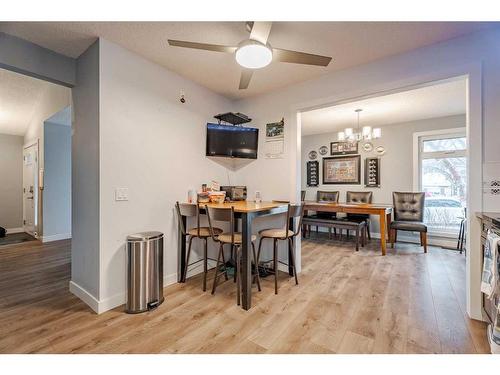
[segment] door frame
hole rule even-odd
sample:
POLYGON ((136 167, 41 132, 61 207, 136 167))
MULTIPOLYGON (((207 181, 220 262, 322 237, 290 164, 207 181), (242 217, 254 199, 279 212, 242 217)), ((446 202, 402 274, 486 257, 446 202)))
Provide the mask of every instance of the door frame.
POLYGON ((39 229, 41 225, 40 198, 39 200, 40 190, 39 177, 40 169, 39 171, 40 156, 39 137, 37 139, 31 142, 27 143, 23 145, 23 211, 23 230, 28 233, 32 234, 35 238, 39 238, 41 234, 39 229), (24 194, 24 188, 25 184, 24 171, 25 166, 24 159, 24 154, 25 150, 36 145, 36 152, 33 188, 34 192, 34 220, 35 220, 33 233, 27 232, 25 222, 26 218, 25 214, 26 210, 26 204, 24 194))
MULTIPOLYGON (((315 109, 336 105, 391 93, 405 91, 411 88, 416 88, 434 84, 438 81, 450 80, 465 78, 467 83, 466 88, 466 131, 468 155, 467 162, 467 168, 469 172, 467 178, 467 221, 466 236, 471 239, 480 238, 480 224, 474 213, 483 211, 482 172, 483 163, 482 120, 482 62, 477 60, 466 63, 461 63, 440 68, 433 66, 414 73, 410 72, 406 77, 371 85, 367 85, 353 90, 295 104, 290 106, 290 112, 291 126, 294 145, 291 153, 290 166, 292 171, 290 179, 293 195, 299 200, 301 187, 301 113, 315 109)), ((480 290, 481 270, 481 257, 479 241, 466 241, 466 292, 467 314, 471 319, 484 320, 482 313, 482 295, 480 290)))

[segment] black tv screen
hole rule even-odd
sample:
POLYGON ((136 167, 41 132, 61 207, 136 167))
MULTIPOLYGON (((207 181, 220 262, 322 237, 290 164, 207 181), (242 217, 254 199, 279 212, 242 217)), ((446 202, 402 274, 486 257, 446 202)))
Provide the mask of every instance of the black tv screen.
POLYGON ((208 123, 207 126, 206 156, 217 156, 241 158, 257 159, 258 141, 258 129, 254 128, 208 123))

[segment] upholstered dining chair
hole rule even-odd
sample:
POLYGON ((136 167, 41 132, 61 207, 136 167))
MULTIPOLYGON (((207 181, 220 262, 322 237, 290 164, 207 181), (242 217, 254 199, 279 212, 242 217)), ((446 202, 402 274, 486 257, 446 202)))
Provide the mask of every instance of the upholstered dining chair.
MULTIPOLYGON (((205 205, 206 214, 207 214, 210 231, 213 240, 219 243, 219 248, 212 290, 212 294, 215 294, 216 288, 218 284, 218 279, 223 273, 227 282, 228 277, 224 253, 224 245, 230 245, 235 251, 236 262, 235 265, 235 280, 237 284, 237 304, 240 305, 241 295, 241 274, 240 276, 242 233, 233 231, 235 226, 234 207, 226 208, 216 208, 205 205), (228 223, 230 229, 228 232, 218 233, 216 229, 213 225, 214 221, 228 223), (223 270, 221 274, 218 273, 222 265, 223 270)), ((255 265, 253 275, 256 280, 258 290, 261 291, 260 281, 258 267, 258 262, 255 250, 254 242, 256 239, 256 235, 251 235, 251 242, 254 261, 255 265)))
POLYGON ((394 218, 390 225, 390 235, 391 247, 394 247, 394 242, 397 242, 397 232, 400 230, 404 231, 419 232, 420 234, 420 243, 424 248, 424 252, 427 253, 427 226, 423 223, 424 217, 425 193, 421 192, 393 192, 394 218))
POLYGON ((298 278, 296 270, 296 263, 295 250, 293 238, 298 236, 301 230, 304 208, 304 204, 296 205, 288 204, 288 208, 285 222, 283 227, 270 229, 264 229, 259 232, 260 238, 259 246, 257 254, 257 264, 258 264, 260 256, 262 245, 264 239, 273 239, 273 264, 274 272, 275 294, 278 294, 278 263, 283 263, 278 261, 278 241, 288 241, 291 249, 291 259, 288 259, 293 270, 296 285, 298 285, 298 278), (288 229, 288 226, 291 218, 299 218, 298 224, 295 231, 288 229))
POLYGON ((197 204, 189 204, 176 202, 176 210, 179 222, 182 233, 189 238, 188 247, 185 265, 183 281, 184 283, 186 279, 188 267, 197 263, 203 260, 203 291, 206 291, 208 266, 207 243, 209 237, 211 237, 211 233, 218 234, 224 232, 219 228, 212 228, 212 232, 209 227, 204 227, 200 226, 200 218, 199 209, 197 204), (196 238, 201 239, 204 243, 204 249, 203 258, 190 264, 189 263, 193 239, 196 238), (183 222, 182 217, 187 217, 196 218, 196 226, 190 229, 186 229, 183 222))
MULTIPOLYGON (((369 191, 346 191, 346 203, 372 203, 373 196, 373 192, 369 191)), ((366 214, 354 214, 348 213, 346 216, 347 220, 352 221, 366 221, 366 228, 368 239, 371 239, 370 228, 370 215, 366 214)))

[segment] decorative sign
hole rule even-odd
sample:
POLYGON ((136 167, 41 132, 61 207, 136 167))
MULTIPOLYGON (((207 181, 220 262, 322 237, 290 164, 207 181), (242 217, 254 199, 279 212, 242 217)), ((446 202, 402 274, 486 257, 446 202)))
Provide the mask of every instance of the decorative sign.
POLYGON ((317 157, 317 152, 313 150, 314 151, 310 151, 308 155, 310 160, 315 160, 317 157))
POLYGON ((333 155, 358 154, 358 142, 342 142, 338 141, 340 142, 331 142, 330 145, 330 154, 333 155))
POLYGON ((356 155, 352 156, 334 157, 323 158, 323 184, 361 184, 361 169, 360 167, 361 159, 360 155, 356 155))
POLYGON ((364 175, 365 181, 365 187, 380 187, 380 168, 381 158, 365 158, 365 171, 364 175))
POLYGON ((319 162, 317 161, 311 161, 307 162, 307 186, 310 187, 315 187, 319 185, 319 162))

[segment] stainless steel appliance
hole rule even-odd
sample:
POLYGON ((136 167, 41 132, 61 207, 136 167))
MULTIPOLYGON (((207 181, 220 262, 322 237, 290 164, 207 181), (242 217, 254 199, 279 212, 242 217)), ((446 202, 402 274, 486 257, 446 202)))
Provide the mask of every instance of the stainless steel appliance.
POLYGON ((159 232, 143 232, 127 236, 127 292, 126 313, 138 313, 151 310, 157 307, 164 301, 163 290, 163 233, 159 232))
POLYGON ((233 201, 243 201, 247 199, 247 187, 245 186, 221 186, 220 190, 226 192, 226 200, 233 201))

